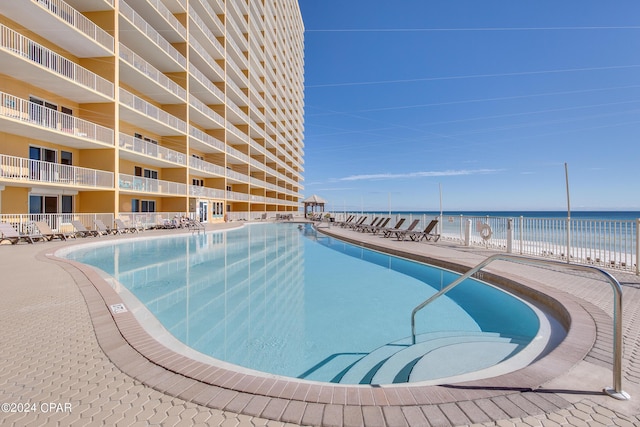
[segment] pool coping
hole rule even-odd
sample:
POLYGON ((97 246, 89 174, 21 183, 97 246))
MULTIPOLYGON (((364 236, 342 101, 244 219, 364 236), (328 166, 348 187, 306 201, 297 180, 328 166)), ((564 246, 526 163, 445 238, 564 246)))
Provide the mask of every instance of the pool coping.
MULTIPOLYGON (((330 384, 266 375, 257 375, 192 360, 165 347, 148 334, 129 311, 114 313, 109 307, 124 303, 112 287, 91 267, 43 251, 39 256, 55 261, 72 275, 85 299, 99 344, 111 361, 126 374, 159 391, 208 407, 290 423, 314 425, 391 425, 396 423, 414 425, 426 421, 425 414, 455 419, 456 415, 479 422, 490 421, 486 414, 497 413, 495 419, 538 414, 567 406, 569 402, 559 395, 544 389, 545 384, 566 373, 586 357, 596 341, 596 326, 592 315, 600 316, 599 309, 589 305, 588 310, 576 298, 532 280, 520 284, 522 280, 509 274, 488 273, 483 280, 500 278, 504 286, 524 286, 532 291, 530 295, 565 313, 561 317, 571 323, 564 341, 545 357, 520 370, 492 378, 447 385, 396 384, 379 386, 330 384)), ((470 267, 439 260, 451 269, 470 267)), ((381 247, 384 252, 403 252, 381 247)), ((435 261, 427 256, 422 261, 435 261)))

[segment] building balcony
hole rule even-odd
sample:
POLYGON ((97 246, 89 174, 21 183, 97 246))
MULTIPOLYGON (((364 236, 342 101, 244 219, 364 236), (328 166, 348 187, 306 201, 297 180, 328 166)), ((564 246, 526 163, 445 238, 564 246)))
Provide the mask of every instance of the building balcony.
POLYGON ((142 92, 147 94, 155 101, 161 104, 165 104, 184 103, 186 99, 186 90, 170 79, 140 56, 134 53, 131 49, 120 43, 119 49, 120 63, 120 76, 122 81, 142 92))
POLYGON ((205 133, 198 129, 190 125, 189 132, 189 146, 192 148, 205 153, 216 153, 223 154, 226 149, 226 144, 222 141, 205 133))
POLYGON ((189 165, 192 170, 191 173, 196 176, 205 177, 225 177, 226 173, 226 168, 194 157, 189 157, 189 165))
POLYGON ((114 6, 114 0, 66 0, 70 5, 76 9, 81 12, 102 11, 109 10, 113 10, 114 6))
POLYGON ((186 184, 143 177, 124 174, 120 173, 119 176, 119 189, 124 192, 141 193, 151 194, 163 196, 186 196, 187 186, 186 184))
POLYGON ((191 196, 204 198, 217 199, 224 199, 225 195, 225 191, 220 189, 215 189, 202 186, 197 186, 189 185, 189 195, 191 196))
POLYGON ((186 122, 168 113, 148 102, 122 88, 119 89, 120 99, 120 118, 123 120, 141 127, 159 135, 164 136, 174 135, 186 132, 187 127, 186 122))
POLYGON ((121 133, 119 135, 119 145, 121 149, 120 156, 122 158, 134 161, 140 160, 140 156, 145 156, 144 160, 145 164, 160 167, 177 167, 175 165, 186 166, 186 154, 166 148, 155 143, 121 133))
POLYGON ((153 28, 163 35, 163 38, 172 43, 176 43, 185 42, 187 37, 187 30, 178 20, 168 8, 159 0, 127 0, 128 5, 135 9, 153 28))
POLYGON ((105 102, 113 99, 114 93, 114 87, 113 83, 86 69, 9 28, 0 24, 0 61, 3 73, 53 93, 62 94, 67 98, 80 103, 105 102))
POLYGON ((247 155, 241 152, 240 151, 229 146, 227 146, 226 149, 228 155, 233 157, 234 158, 229 158, 226 160, 230 163, 239 164, 243 163, 244 164, 249 164, 251 160, 251 158, 247 155), (232 159, 235 158, 236 160, 232 159), (236 161, 239 160, 240 162, 236 161))
POLYGON ((245 193, 241 193, 232 191, 226 191, 226 198, 231 201, 249 201, 250 199, 250 195, 245 193))
POLYGON ((114 145, 114 134, 113 130, 43 106, 0 91, 0 130, 8 133, 80 149, 103 148, 114 145))
POLYGON ((223 82, 225 79, 225 74, 222 68, 211 55, 197 40, 192 38, 190 41, 189 46, 192 52, 190 55, 190 62, 194 64, 207 78, 213 82, 223 82))
POLYGON ((66 50, 77 57, 101 57, 113 55, 114 47, 114 38, 109 34, 67 3, 61 0, 29 0, 18 2, 0 2, 0 12, 14 21, 30 29, 39 35, 66 50))
POLYGON ((191 96, 189 101, 190 111, 190 120, 195 123, 206 129, 224 129, 225 125, 225 119, 219 114, 195 97, 191 96))
POLYGON ((114 189, 114 176, 113 172, 104 171, 54 163, 43 161, 4 155, 0 155, 0 182, 20 186, 32 186, 36 184, 51 184, 66 188, 87 189, 114 189))
POLYGON ((156 68, 163 72, 180 72, 186 69, 187 62, 185 57, 179 52, 163 37, 141 16, 125 2, 120 0, 120 17, 119 21, 120 27, 120 40, 131 49, 140 54, 144 54, 145 59, 156 68))
POLYGON ((248 144, 250 140, 249 136, 237 128, 233 124, 229 123, 226 128, 227 132, 227 140, 234 143, 243 143, 248 144))
POLYGON ((216 86, 201 72, 192 64, 189 64, 189 81, 190 93, 208 105, 224 104, 225 95, 223 91, 216 86))
MULTIPOLYGON (((197 39, 203 46, 208 46, 212 49, 206 49, 215 59, 223 59, 225 58, 223 46, 217 39, 215 34, 211 30, 199 15, 199 14, 191 5, 189 8, 190 13, 189 16, 195 25, 191 25, 191 35, 197 39)), ((222 25, 217 17, 209 16, 209 21, 215 23, 214 27, 216 27, 220 30, 222 25)), ((224 34, 221 30, 219 34, 224 34)))
POLYGON ((250 178, 248 175, 234 171, 230 169, 226 169, 226 176, 228 180, 233 181, 237 183, 246 183, 250 182, 250 178))
POLYGON ((210 1, 200 0, 192 0, 189 5, 194 10, 195 14, 202 19, 205 27, 212 31, 215 37, 224 37, 224 26, 218 15, 224 14, 224 6, 221 6, 218 2, 209 0, 210 1), (215 5, 218 10, 213 10, 215 5))

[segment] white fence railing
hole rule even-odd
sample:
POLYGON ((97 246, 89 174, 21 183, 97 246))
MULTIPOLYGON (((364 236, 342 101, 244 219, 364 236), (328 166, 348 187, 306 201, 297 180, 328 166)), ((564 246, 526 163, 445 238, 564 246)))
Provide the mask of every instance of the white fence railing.
POLYGON ((23 234, 38 234, 34 223, 42 221, 48 224, 53 231, 68 233, 73 233, 75 230, 71 221, 80 221, 87 229, 95 229, 94 220, 102 220, 105 225, 109 226, 113 226, 114 222, 114 215, 111 213, 64 213, 48 214, 42 213, 40 214, 0 214, 0 222, 11 224, 16 231, 23 234))
POLYGON ((121 103, 135 110, 164 124, 185 133, 187 128, 186 122, 170 114, 150 103, 120 87, 119 91, 121 103))
POLYGON ((119 135, 119 146, 124 149, 149 156, 168 161, 182 165, 186 165, 186 154, 166 148, 155 143, 121 133, 119 135))
POLYGON ((138 192, 155 193, 166 195, 177 195, 182 196, 186 195, 187 188, 186 184, 175 182, 137 176, 133 176, 125 174, 119 174, 119 188, 122 190, 130 190, 138 192))
POLYGON ((44 127, 78 137, 93 140, 107 144, 114 145, 114 134, 113 130, 43 106, 0 91, 0 116, 7 117, 34 125, 44 127))
POLYGON ((122 60, 129 64, 178 97, 183 100, 186 99, 186 90, 170 79, 156 68, 150 64, 123 44, 120 42, 119 49, 119 55, 122 60))
POLYGON ((113 53, 114 47, 114 38, 108 33, 65 2, 61 0, 32 0, 37 4, 46 9, 78 30, 108 49, 113 53))
POLYGON ((125 1, 120 1, 120 13, 149 38, 155 44, 169 56, 184 68, 186 68, 186 58, 164 38, 150 25, 130 6, 125 1))
MULTIPOLYGON (((392 213, 388 226, 392 226, 401 218, 405 218, 404 229, 415 219, 421 219, 416 229, 422 229, 434 218, 439 219, 438 229, 442 239, 468 246, 480 246, 510 253, 560 259, 570 263, 577 263, 624 270, 640 274, 637 255, 640 251, 640 219, 630 220, 595 219, 573 218, 569 221, 565 218, 498 217, 486 216, 445 215, 441 218, 432 214, 398 214, 392 213)), ((389 217, 385 213, 336 212, 331 215, 339 221, 351 215, 359 217, 366 216, 369 223, 374 217, 389 217)))
POLYGON ((9 179, 22 181, 41 182, 71 186, 100 188, 111 189, 114 187, 114 176, 113 172, 104 171, 93 169, 72 166, 38 160, 34 160, 12 156, 0 155, 0 179, 9 179))
POLYGON ((71 80, 78 84, 100 93, 110 98, 114 96, 114 84, 77 64, 7 27, 0 24, 0 47, 38 64, 53 72, 71 80))

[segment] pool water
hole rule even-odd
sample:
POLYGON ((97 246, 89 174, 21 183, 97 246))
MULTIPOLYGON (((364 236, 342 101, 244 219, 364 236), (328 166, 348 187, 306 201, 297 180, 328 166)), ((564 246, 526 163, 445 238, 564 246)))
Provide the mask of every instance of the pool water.
POLYGON ((410 346, 410 315, 414 307, 457 277, 454 273, 357 247, 316 233, 310 225, 286 224, 254 224, 223 232, 131 240, 82 247, 68 252, 65 257, 96 267, 112 277, 134 295, 176 339, 201 353, 247 368, 279 375, 322 381, 357 383, 385 383, 418 381, 463 374, 471 370, 484 369, 518 353, 537 335, 540 325, 539 316, 528 304, 493 287, 474 280, 468 280, 417 314, 418 346, 410 346), (460 360, 460 354, 474 354, 473 361, 460 360), (436 362, 449 359, 456 363, 436 362))

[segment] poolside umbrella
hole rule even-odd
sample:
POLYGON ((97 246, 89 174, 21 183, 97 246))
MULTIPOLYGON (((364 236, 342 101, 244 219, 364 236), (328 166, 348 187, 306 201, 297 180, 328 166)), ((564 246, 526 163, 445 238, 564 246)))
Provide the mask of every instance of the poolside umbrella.
POLYGON ((317 195, 313 195, 303 201, 304 205, 305 218, 307 217, 308 211, 308 207, 311 207, 311 212, 313 212, 317 207, 322 212, 324 212, 324 206, 327 202, 323 199, 317 195))

